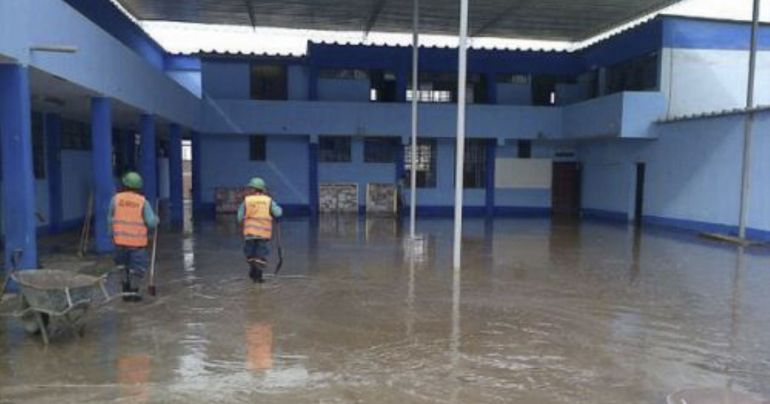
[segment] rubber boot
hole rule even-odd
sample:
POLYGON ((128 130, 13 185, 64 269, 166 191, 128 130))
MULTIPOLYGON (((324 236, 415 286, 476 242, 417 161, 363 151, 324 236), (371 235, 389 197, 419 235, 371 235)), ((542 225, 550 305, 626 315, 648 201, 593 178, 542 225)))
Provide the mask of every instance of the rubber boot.
POLYGON ((255 282, 260 283, 264 283, 265 281, 263 277, 263 275, 265 264, 261 263, 257 263, 255 266, 256 272, 256 278, 255 282))
POLYGON ((249 264, 250 267, 249 272, 249 276, 254 283, 257 283, 261 277, 261 274, 257 267, 257 263, 251 262, 249 264))

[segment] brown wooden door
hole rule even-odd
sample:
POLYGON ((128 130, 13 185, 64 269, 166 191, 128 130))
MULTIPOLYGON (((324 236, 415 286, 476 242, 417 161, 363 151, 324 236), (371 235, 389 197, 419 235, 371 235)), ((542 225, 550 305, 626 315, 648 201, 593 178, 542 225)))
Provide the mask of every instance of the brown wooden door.
POLYGON ((578 162, 553 162, 552 187, 552 213, 562 215, 575 215, 579 212, 580 206, 580 168, 578 162))

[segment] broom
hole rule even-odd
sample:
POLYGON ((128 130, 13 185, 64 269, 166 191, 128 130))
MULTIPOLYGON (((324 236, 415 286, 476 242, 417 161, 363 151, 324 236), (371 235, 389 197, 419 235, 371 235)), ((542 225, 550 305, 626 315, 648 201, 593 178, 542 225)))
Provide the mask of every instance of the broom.
MULTIPOLYGON (((157 292, 155 282, 155 270, 156 256, 158 233, 158 228, 160 224, 158 218, 158 222, 155 227, 153 233, 153 242, 151 255, 150 272, 149 280, 148 285, 148 295, 155 297, 157 292)), ((158 202, 156 199, 155 208, 155 212, 158 212, 158 202)))

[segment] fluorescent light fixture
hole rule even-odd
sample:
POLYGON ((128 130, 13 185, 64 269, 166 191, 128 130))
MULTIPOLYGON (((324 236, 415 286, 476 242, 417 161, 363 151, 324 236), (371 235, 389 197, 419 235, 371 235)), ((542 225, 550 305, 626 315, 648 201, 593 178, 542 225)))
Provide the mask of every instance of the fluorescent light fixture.
POLYGON ((29 47, 31 52, 42 52, 63 53, 76 53, 79 49, 75 46, 59 45, 40 45, 36 46, 29 47))

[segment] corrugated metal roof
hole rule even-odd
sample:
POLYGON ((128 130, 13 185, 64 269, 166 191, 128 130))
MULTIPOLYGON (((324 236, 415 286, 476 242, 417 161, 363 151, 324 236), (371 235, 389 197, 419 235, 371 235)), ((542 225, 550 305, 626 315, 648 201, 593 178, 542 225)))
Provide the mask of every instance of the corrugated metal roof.
POLYGON ((726 116, 743 115, 751 113, 759 113, 770 112, 770 105, 762 105, 751 108, 737 108, 714 111, 703 112, 699 113, 679 115, 665 118, 659 120, 656 122, 662 124, 671 123, 692 120, 724 117, 726 116))
MULTIPOLYGON (((117 0, 130 13, 139 20, 177 21, 210 24, 224 24, 339 31, 412 32, 412 0, 201 0, 191 1, 169 0, 117 0)), ((583 40, 681 1, 677 0, 470 0, 469 32, 471 36, 578 41, 583 40)), ((458 31, 459 0, 420 0, 420 31, 427 34, 456 35, 458 31)))

